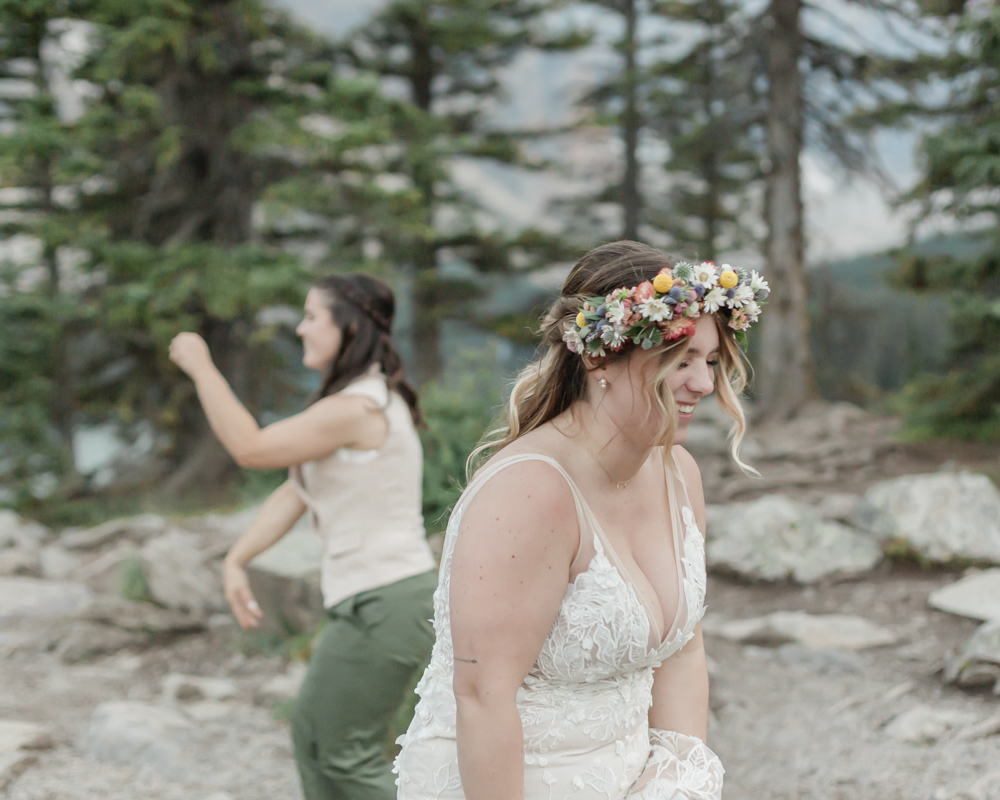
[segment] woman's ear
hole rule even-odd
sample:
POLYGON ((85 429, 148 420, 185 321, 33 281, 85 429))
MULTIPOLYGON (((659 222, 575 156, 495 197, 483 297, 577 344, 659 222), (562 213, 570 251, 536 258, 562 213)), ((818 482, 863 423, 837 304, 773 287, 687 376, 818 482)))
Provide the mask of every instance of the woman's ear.
POLYGON ((581 356, 586 370, 588 372, 593 372, 597 370, 606 370, 606 358, 585 353, 581 356))

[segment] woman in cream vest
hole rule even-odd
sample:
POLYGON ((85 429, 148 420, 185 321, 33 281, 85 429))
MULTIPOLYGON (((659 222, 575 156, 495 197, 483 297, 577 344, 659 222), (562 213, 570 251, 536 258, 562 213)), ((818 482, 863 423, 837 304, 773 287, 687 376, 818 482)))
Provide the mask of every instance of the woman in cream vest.
POLYGON ((222 571, 226 597, 242 628, 256 627, 263 614, 251 593, 244 565, 279 540, 305 512, 322 544, 321 584, 327 620, 296 703, 292 726, 297 762, 306 800, 388 800, 397 794, 393 776, 381 744, 416 670, 427 660, 433 641, 432 596, 436 583, 435 563, 426 540, 421 513, 422 450, 415 426, 420 420, 416 394, 403 378, 401 362, 389 336, 395 307, 390 288, 381 281, 365 275, 340 275, 321 280, 309 292, 298 334, 304 343, 304 365, 325 376, 317 398, 304 412, 261 429, 239 401, 213 363, 206 344, 198 334, 182 333, 171 344, 170 358, 192 378, 212 429, 241 467, 290 467, 290 478, 268 498, 252 525, 229 551, 222 571))

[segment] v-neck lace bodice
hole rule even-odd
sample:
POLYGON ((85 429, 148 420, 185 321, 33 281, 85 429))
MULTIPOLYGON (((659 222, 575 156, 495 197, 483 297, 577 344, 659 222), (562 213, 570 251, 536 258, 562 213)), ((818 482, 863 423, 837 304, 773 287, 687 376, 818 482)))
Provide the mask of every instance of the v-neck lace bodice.
MULTIPOLYGON (((456 724, 449 603, 451 560, 464 511, 480 488, 503 468, 528 460, 543 460, 561 473, 573 491, 582 542, 592 542, 593 556, 586 567, 569 583, 555 620, 535 662, 516 695, 525 739, 525 800, 624 798, 646 764, 651 749, 647 714, 652 702, 653 669, 689 642, 704 612, 705 580, 703 539, 689 505, 672 514, 682 525, 672 525, 679 582, 679 606, 665 640, 624 569, 612 562, 617 559, 575 483, 556 460, 537 454, 522 454, 495 462, 476 475, 456 505, 446 530, 438 588, 434 597, 436 641, 429 666, 416 689, 420 697, 409 731, 398 740, 403 747, 396 763, 400 798, 463 798, 455 748, 456 724)), ((670 489, 671 509, 677 511, 676 497, 670 489)))

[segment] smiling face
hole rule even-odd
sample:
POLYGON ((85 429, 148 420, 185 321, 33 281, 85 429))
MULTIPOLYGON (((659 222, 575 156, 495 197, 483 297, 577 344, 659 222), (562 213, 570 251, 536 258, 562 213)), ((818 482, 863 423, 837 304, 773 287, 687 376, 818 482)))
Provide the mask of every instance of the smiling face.
POLYGON ((296 329, 297 335, 302 339, 304 351, 303 363, 307 368, 324 372, 339 352, 343 338, 342 332, 335 322, 330 309, 329 297, 325 291, 314 287, 308 293, 304 308, 304 317, 296 329))
POLYGON ((720 335, 715 319, 709 315, 703 315, 697 320, 695 334, 691 337, 686 354, 667 378, 667 384, 678 407, 678 424, 673 439, 673 444, 681 444, 686 440, 690 423, 693 418, 695 408, 701 400, 714 392, 715 388, 716 369, 720 358, 720 335))
MULTIPOLYGON (((626 439, 641 446, 657 441, 663 431, 664 417, 659 403, 650 401, 649 389, 657 383, 659 371, 665 367, 663 350, 643 350, 636 348, 629 356, 593 370, 590 379, 596 383, 603 377, 607 382, 607 388, 596 388, 602 410, 610 416, 615 426, 626 439)), ((681 444, 686 440, 689 426, 698 402, 715 391, 715 368, 719 361, 720 338, 716 322, 710 315, 704 315, 696 321, 695 333, 689 340, 686 352, 666 376, 666 388, 672 394, 678 413, 672 444, 681 444)))

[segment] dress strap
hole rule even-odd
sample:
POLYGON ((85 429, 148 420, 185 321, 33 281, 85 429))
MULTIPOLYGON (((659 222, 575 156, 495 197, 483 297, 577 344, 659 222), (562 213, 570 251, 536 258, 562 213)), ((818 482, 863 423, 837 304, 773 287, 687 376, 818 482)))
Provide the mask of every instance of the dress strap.
POLYGON ((453 514, 464 512, 468 504, 488 481, 500 472, 510 466, 528 461, 541 461, 547 463, 559 472, 566 481, 572 491, 580 532, 580 541, 573 564, 583 548, 585 526, 590 529, 596 547, 600 545, 594 525, 590 524, 589 509, 583 499, 583 495, 567 471, 554 458, 536 453, 523 453, 500 459, 489 464, 477 471, 457 502, 453 514))

